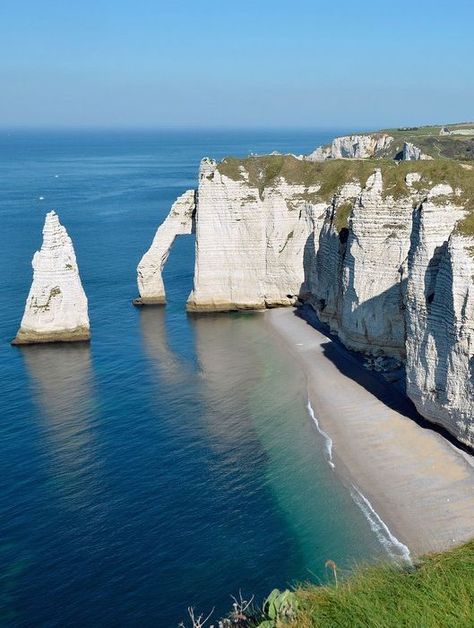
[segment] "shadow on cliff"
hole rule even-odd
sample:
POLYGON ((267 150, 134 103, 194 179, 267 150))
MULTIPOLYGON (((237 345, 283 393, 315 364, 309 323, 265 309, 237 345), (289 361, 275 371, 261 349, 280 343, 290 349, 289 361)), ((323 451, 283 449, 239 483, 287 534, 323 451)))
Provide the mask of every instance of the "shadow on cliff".
POLYGON ((326 221, 321 231, 316 252, 314 234, 310 235, 306 242, 303 255, 304 281, 300 288, 299 296, 302 301, 308 301, 317 307, 323 321, 344 321, 344 332, 349 344, 360 350, 370 346, 379 347, 388 355, 402 355, 404 350, 405 328, 403 310, 403 296, 406 290, 406 278, 401 277, 392 285, 369 298, 360 301, 355 279, 355 262, 348 244, 350 234, 348 228, 342 228, 338 234, 332 230, 330 221, 326 221), (343 274, 345 279, 343 288, 343 274))
POLYGON ((469 454, 473 454, 473 450, 458 441, 455 437, 442 427, 430 422, 419 414, 414 405, 406 395, 393 384, 386 381, 380 373, 366 370, 363 366, 363 359, 362 355, 346 348, 335 334, 331 333, 328 326, 320 322, 315 312, 311 306, 305 304, 295 309, 295 315, 303 320, 309 325, 327 337, 328 341, 322 345, 323 353, 336 367, 341 373, 355 381, 378 399, 385 405, 417 423, 420 427, 439 434, 453 445, 469 454))
MULTIPOLYGON (((432 338, 434 342, 438 365, 435 371, 435 391, 428 391, 434 393, 436 401, 441 406, 450 406, 450 400, 448 396, 449 360, 455 349, 457 334, 456 315, 452 289, 454 282, 448 245, 447 241, 436 248, 426 270, 424 279, 426 307, 427 315, 423 337, 420 341, 421 346, 426 347, 432 338)), ((431 366, 426 360, 427 351, 419 352, 425 359, 424 367, 427 372, 431 366)))

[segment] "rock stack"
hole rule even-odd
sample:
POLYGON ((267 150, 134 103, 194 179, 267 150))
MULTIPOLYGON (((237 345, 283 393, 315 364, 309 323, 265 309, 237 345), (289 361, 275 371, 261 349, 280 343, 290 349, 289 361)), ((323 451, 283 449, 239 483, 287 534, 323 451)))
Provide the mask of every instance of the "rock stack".
POLYGON ((90 330, 87 299, 81 283, 72 242, 65 228, 61 225, 55 211, 47 213, 43 230, 43 241, 41 249, 35 253, 32 263, 33 269, 33 280, 27 300, 20 328, 12 344, 17 345, 56 342, 88 341, 90 337, 90 330))

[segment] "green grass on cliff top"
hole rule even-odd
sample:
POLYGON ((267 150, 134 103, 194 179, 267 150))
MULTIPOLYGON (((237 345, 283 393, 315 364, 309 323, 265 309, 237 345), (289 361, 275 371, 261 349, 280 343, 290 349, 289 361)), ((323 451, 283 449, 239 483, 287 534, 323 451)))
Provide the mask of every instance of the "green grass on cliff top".
POLYGON ((441 130, 445 129, 451 132, 462 130, 474 130, 474 122, 454 124, 385 129, 369 135, 377 136, 383 133, 393 137, 394 141, 377 156, 393 159, 396 155, 402 151, 405 142, 409 142, 421 149, 423 153, 435 158, 442 158, 455 159, 470 162, 474 161, 474 132, 467 135, 440 135, 441 130))
POLYGON ((330 628, 393 628, 397 627, 414 628, 471 628, 474 624, 474 540, 464 546, 424 558, 416 568, 401 567, 387 564, 362 568, 338 586, 304 586, 296 590, 300 605, 297 621, 292 624, 293 628, 325 627, 330 628))
POLYGON ((303 199, 315 202, 319 200, 329 203, 340 188, 349 181, 356 180, 363 186, 376 168, 381 168, 384 184, 384 195, 400 198, 410 193, 405 181, 406 175, 411 172, 421 173, 423 179, 412 188, 422 193, 437 183, 448 183, 455 189, 461 189, 462 195, 454 200, 471 212, 459 225, 459 230, 468 235, 474 235, 474 170, 470 165, 455 160, 447 159, 396 162, 390 159, 330 160, 318 162, 298 159, 290 155, 266 155, 243 158, 228 157, 218 164, 217 168, 220 173, 236 181, 245 181, 244 170, 247 174, 249 185, 257 189, 261 198, 266 189, 274 186, 279 178, 285 179, 288 183, 303 185, 307 191, 302 194, 303 199), (311 193, 307 189, 317 184, 321 186, 317 193, 311 193))

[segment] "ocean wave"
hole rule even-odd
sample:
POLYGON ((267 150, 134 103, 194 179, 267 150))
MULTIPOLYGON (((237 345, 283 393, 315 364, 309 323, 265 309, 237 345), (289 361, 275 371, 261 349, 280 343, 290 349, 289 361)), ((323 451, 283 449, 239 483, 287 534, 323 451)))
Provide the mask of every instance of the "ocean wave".
POLYGON ((355 485, 352 485, 351 494, 354 501, 362 511, 368 521, 371 528, 375 533, 378 539, 392 559, 401 559, 412 565, 411 555, 409 548, 395 537, 385 523, 374 509, 370 502, 355 485))
POLYGON ((308 398, 307 406, 308 412, 314 423, 318 432, 322 435, 324 439, 327 456, 327 460, 332 469, 336 468, 335 467, 333 460, 332 454, 333 442, 329 435, 322 429, 312 407, 310 400, 308 398))
MULTIPOLYGON (((371 528, 384 548, 392 559, 397 560, 401 559, 412 565, 411 555, 409 548, 393 535, 388 527, 375 510, 370 502, 356 486, 352 484, 351 495, 354 501, 361 510, 368 521, 371 528)), ((318 432, 323 436, 327 455, 327 460, 332 469, 335 469, 332 453, 333 447, 333 442, 331 438, 321 427, 313 409, 310 401, 308 398, 307 405, 308 412, 314 423, 318 432)))

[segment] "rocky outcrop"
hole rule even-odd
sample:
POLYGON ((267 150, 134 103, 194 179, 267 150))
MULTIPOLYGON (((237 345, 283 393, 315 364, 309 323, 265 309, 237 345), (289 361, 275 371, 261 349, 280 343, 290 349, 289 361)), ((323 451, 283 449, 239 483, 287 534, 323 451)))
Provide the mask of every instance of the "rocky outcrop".
POLYGON ((473 136, 474 134, 474 126, 471 128, 456 128, 451 130, 447 128, 443 127, 440 132, 440 135, 454 135, 469 136, 473 136))
POLYGON ((353 349, 376 355, 382 354, 404 356, 404 322, 401 307, 401 281, 400 267, 408 252, 412 201, 410 197, 395 199, 390 195, 384 196, 382 172, 377 170, 369 178, 364 189, 356 200, 352 212, 342 272, 342 291, 340 325, 340 336, 344 343, 353 349))
POLYGON ((406 371, 407 393, 422 415, 443 426, 464 443, 474 447, 474 260, 474 238, 458 233, 454 227, 456 222, 463 214, 460 208, 451 202, 438 203, 435 196, 427 199, 414 212, 412 243, 408 260, 407 290, 405 299, 406 315, 406 371))
POLYGON ((12 344, 32 344, 36 343, 86 341, 90 339, 90 330, 87 299, 82 286, 72 242, 65 229, 60 223, 55 211, 47 213, 43 230, 43 241, 41 249, 35 253, 32 263, 33 269, 33 280, 27 300, 20 328, 12 344))
POLYGON ((382 173, 378 171, 368 179, 365 188, 354 201, 346 232, 336 227, 337 207, 329 208, 319 235, 319 244, 312 276, 310 301, 320 318, 336 331, 346 346, 370 354, 406 358, 406 391, 423 417, 441 425, 464 443, 474 447, 474 238, 459 231, 456 225, 465 213, 458 201, 459 193, 446 183, 432 184, 426 192, 420 185, 421 175, 415 172, 406 175, 407 194, 397 198, 384 194, 382 173))
POLYGON ((409 246, 413 197, 409 195, 397 199, 385 193, 382 172, 378 168, 368 179, 364 188, 351 198, 346 196, 344 202, 350 202, 348 223, 342 229, 336 218, 340 207, 336 202, 328 211, 321 231, 317 234, 319 245, 315 260, 315 271, 311 287, 310 301, 322 321, 327 322, 348 347, 369 354, 403 357, 405 352, 404 316, 402 306, 403 277, 401 267, 408 253, 409 246))
POLYGON ((410 142, 404 142, 401 159, 405 161, 416 160, 432 160, 432 157, 423 153, 420 148, 419 148, 410 142))
POLYGON ((308 156, 307 159, 317 161, 321 161, 329 159, 354 158, 368 158, 377 156, 391 144, 393 137, 383 133, 381 134, 354 135, 337 137, 332 141, 330 145, 319 147, 308 156))
POLYGON ((168 216, 158 229, 150 247, 143 256, 137 268, 137 280, 140 298, 133 301, 135 305, 154 304, 162 304, 166 303, 165 289, 162 277, 162 272, 175 238, 179 235, 190 234, 194 232, 194 218, 196 206, 196 191, 188 190, 175 201, 168 216))
POLYGON ((307 210, 312 205, 306 198, 319 189, 319 185, 312 187, 289 183, 283 178, 279 178, 263 190, 249 179, 249 173, 243 168, 234 179, 221 172, 215 161, 203 160, 200 171, 196 228, 196 254, 193 290, 186 305, 190 311, 219 311, 246 309, 256 309, 293 304, 304 287, 303 259, 306 242, 313 229, 313 224, 307 210))

